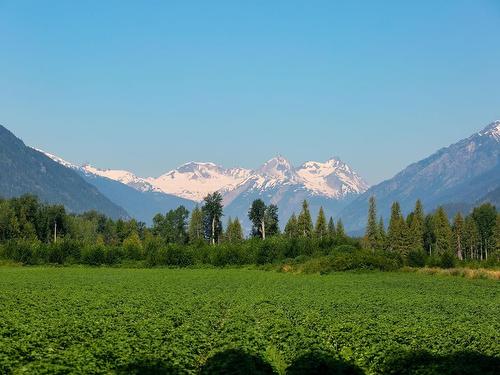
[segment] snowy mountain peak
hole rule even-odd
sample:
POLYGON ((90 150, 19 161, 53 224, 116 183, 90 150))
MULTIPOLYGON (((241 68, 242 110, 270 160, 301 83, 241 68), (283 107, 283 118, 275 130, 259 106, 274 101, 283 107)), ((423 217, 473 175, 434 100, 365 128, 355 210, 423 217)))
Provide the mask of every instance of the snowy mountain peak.
POLYGON ((349 166, 337 157, 331 158, 325 162, 308 161, 296 169, 288 160, 280 155, 269 160, 255 171, 248 169, 236 167, 227 169, 211 162, 189 162, 156 178, 141 178, 130 172, 125 170, 101 169, 88 164, 79 167, 54 155, 41 151, 57 162, 70 168, 78 170, 88 175, 95 175, 117 181, 143 192, 153 191, 166 193, 194 201, 201 202, 207 194, 218 191, 226 197, 234 198, 240 193, 250 190, 263 192, 278 188, 297 188, 316 196, 323 196, 329 198, 340 199, 349 195, 363 193, 369 187, 349 166))
POLYGON ((349 194, 360 194, 367 190, 369 186, 364 180, 345 163, 335 156, 323 163, 322 162, 310 161, 303 164, 297 171, 298 175, 303 179, 307 188, 317 194, 327 196, 333 198, 339 198, 349 194))
POLYGON ((175 170, 176 171, 182 173, 189 173, 187 172, 197 173, 195 172, 204 173, 208 170, 211 171, 217 170, 218 171, 222 169, 222 168, 211 162, 189 162, 182 165, 175 170))
POLYGON ((479 133, 479 135, 483 136, 484 135, 488 136, 500 142, 500 120, 497 120, 490 124, 479 133))
POLYGON ((250 175, 250 170, 239 168, 226 169, 211 162, 189 162, 157 178, 148 178, 147 181, 161 191, 184 198, 200 202, 208 194, 217 191, 223 193, 234 188, 250 175))
POLYGON ((257 171, 257 173, 265 177, 269 178, 282 179, 280 180, 289 179, 296 179, 297 175, 295 169, 288 160, 281 156, 277 156, 264 163, 257 171))

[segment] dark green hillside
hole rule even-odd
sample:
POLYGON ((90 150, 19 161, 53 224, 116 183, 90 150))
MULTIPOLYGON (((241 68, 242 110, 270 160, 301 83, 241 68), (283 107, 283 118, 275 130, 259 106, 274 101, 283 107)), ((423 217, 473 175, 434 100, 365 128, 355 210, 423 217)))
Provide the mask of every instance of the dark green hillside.
POLYGON ((78 213, 91 210, 96 210, 114 218, 128 217, 127 211, 113 203, 99 192, 96 188, 84 181, 76 172, 57 163, 41 153, 27 146, 7 129, 0 125, 0 196, 7 198, 16 197, 28 193, 36 195, 43 201, 55 204, 63 204, 68 210, 78 213))

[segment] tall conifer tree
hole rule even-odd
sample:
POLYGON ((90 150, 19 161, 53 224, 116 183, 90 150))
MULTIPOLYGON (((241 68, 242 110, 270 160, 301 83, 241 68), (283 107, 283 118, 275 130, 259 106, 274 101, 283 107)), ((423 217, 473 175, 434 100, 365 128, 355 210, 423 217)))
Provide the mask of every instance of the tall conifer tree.
POLYGON ((434 231, 436 239, 436 249, 438 254, 450 253, 452 249, 452 232, 450 224, 446 212, 442 206, 437 209, 434 215, 434 231))
POLYGON ((414 209, 410 226, 411 245, 414 250, 421 251, 424 249, 424 223, 425 219, 423 207, 421 201, 417 200, 415 205, 415 209, 414 209))
POLYGON ((398 202, 394 202, 391 208, 391 215, 389 224, 387 237, 388 243, 388 250, 398 252, 401 250, 401 246, 403 239, 403 230, 402 225, 404 220, 401 214, 400 206, 398 202))
POLYGON ((300 236, 305 237, 311 237, 312 235, 313 230, 313 226, 308 204, 306 200, 304 200, 302 206, 302 210, 298 217, 297 221, 298 229, 300 236))
POLYGON ((368 218, 366 230, 364 239, 365 247, 369 249, 374 250, 377 246, 379 241, 378 240, 377 214, 376 209, 376 201, 374 196, 371 196, 369 200, 368 218))
POLYGON ((297 238, 298 236, 298 227, 297 218, 295 214, 294 212, 286 224, 284 232, 287 238, 297 238))
POLYGON ((333 218, 334 217, 330 217, 328 224, 328 233, 329 237, 333 239, 336 235, 335 224, 333 218))
POLYGON ((317 238, 322 239, 327 236, 327 227, 326 218, 324 214, 323 207, 320 207, 315 226, 315 234, 317 238))

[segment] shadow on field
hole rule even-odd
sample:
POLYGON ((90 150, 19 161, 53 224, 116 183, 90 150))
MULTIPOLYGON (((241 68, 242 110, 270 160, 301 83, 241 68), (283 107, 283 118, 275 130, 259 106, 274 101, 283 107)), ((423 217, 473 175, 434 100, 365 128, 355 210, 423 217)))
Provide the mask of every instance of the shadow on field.
POLYGON ((123 367, 118 369, 115 373, 121 375, 129 374, 132 375, 151 375, 155 374, 162 375, 172 375, 185 374, 186 372, 179 369, 171 364, 164 361, 156 360, 141 360, 136 362, 130 363, 123 367))
POLYGON ((204 366, 201 369, 200 373, 203 375, 213 374, 246 375, 254 374, 258 375, 263 374, 275 374, 273 368, 261 358, 258 356, 246 353, 244 351, 236 349, 231 349, 216 354, 212 357, 208 359, 204 366))
MULTIPOLYGON (((415 351, 413 352, 397 352, 389 353, 383 362, 374 369, 376 373, 385 374, 411 375, 415 374, 424 375, 442 374, 447 375, 495 375, 500 374, 500 358, 488 356, 472 352, 460 352, 444 356, 434 355, 425 351, 415 351)), ((230 349, 216 354, 207 360, 198 373, 202 375, 226 374, 231 375, 266 375, 277 374, 271 365, 265 361, 258 355, 250 354, 238 349, 230 349)), ((361 375, 365 372, 358 367, 335 356, 330 353, 321 351, 311 351, 297 357, 285 371, 286 375, 361 375)), ((131 363, 117 370, 115 374, 149 375, 153 374, 166 375, 175 375, 186 374, 187 372, 163 361, 153 360, 143 360, 131 363)))
POLYGON ((397 353, 388 357, 382 367, 380 372, 387 374, 397 374, 405 375, 414 374, 473 375, 479 374, 484 375, 495 375, 500 374, 500 358, 488 356, 472 352, 459 352, 444 356, 434 355, 425 351, 414 351, 416 352, 397 353))
POLYGON ((286 374, 293 375, 305 374, 306 375, 312 374, 325 375, 329 374, 348 375, 361 375, 365 373, 362 370, 356 366, 345 361, 326 352, 320 351, 312 351, 298 357, 286 370, 286 374))
MULTIPOLYGON (((276 374, 272 366, 264 361, 261 357, 243 352, 242 350, 232 349, 218 353, 209 359, 199 372, 203 375, 224 374, 234 375, 267 374, 276 374)), ((358 368, 325 352, 317 351, 312 351, 298 357, 286 370, 286 374, 299 375, 307 375, 311 374, 320 375, 332 374, 345 375, 356 375, 364 373, 358 368)))

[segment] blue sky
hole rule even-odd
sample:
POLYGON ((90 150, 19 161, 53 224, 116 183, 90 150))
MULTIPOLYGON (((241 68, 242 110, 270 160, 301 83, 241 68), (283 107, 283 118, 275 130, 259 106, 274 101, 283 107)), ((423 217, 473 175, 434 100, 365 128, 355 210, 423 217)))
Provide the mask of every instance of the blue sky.
POLYGON ((78 163, 89 162, 100 167, 129 169, 142 176, 158 175, 189 160, 212 161, 227 166, 256 167, 279 152, 297 165, 308 160, 324 160, 338 154, 372 184, 390 177, 404 167, 500 118, 500 1, 488 1, 288 1, 46 1, 0 0, 0 122, 28 143, 78 163))

